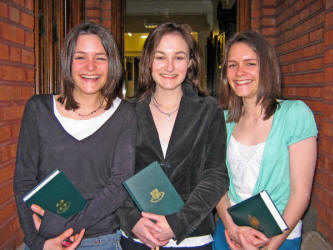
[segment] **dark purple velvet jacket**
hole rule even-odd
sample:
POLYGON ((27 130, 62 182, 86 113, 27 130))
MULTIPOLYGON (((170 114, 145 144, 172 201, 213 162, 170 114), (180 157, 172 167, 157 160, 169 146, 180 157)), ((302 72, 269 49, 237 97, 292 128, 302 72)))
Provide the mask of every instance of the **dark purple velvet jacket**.
MULTIPOLYGON (((227 191, 229 184, 229 180, 225 161, 226 153, 226 131, 223 111, 218 108, 216 100, 211 97, 199 97, 197 90, 188 83, 183 83, 183 95, 165 158, 163 155, 158 135, 149 106, 151 95, 136 105, 136 111, 138 124, 136 154, 136 173, 152 162, 158 161, 184 201, 186 205, 176 213, 167 215, 166 218, 176 237, 178 243, 187 237, 205 235, 213 233, 215 228, 215 221, 212 211, 220 199, 227 191)), ((131 237, 136 237, 131 231, 134 226, 141 216, 139 211, 129 197, 118 211, 122 229, 131 237)))

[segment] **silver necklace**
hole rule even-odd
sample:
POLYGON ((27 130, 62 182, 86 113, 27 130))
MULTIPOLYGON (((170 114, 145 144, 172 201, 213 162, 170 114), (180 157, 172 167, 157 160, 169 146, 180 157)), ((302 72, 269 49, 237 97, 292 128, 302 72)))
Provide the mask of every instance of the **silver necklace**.
POLYGON ((77 113, 76 110, 72 110, 79 116, 82 117, 87 117, 93 115, 95 113, 102 107, 103 103, 103 98, 99 106, 94 110, 87 114, 85 114, 77 113))
POLYGON ((165 112, 161 110, 159 106, 160 106, 158 102, 157 101, 153 95, 152 97, 153 101, 152 103, 155 108, 161 113, 165 115, 167 120, 170 120, 172 115, 178 111, 179 107, 179 105, 174 111, 167 113, 169 112, 165 112))

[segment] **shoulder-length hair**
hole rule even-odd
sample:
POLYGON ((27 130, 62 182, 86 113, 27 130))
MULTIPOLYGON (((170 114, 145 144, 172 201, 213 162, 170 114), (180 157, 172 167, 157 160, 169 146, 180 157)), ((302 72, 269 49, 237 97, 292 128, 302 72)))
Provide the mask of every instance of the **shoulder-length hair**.
POLYGON ((95 35, 99 37, 107 55, 108 61, 108 74, 106 83, 101 90, 101 93, 104 97, 107 103, 105 109, 111 108, 110 107, 120 91, 120 81, 122 77, 122 66, 118 49, 115 41, 110 33, 102 26, 92 23, 83 23, 74 27, 67 35, 61 50, 60 60, 61 66, 61 76, 62 90, 58 101, 63 104, 65 103, 65 109, 69 110, 73 109, 74 110, 79 108, 79 105, 73 97, 73 92, 75 84, 72 75, 72 67, 73 57, 76 47, 78 37, 82 35, 95 35))
POLYGON ((225 55, 222 67, 220 87, 220 103, 223 108, 229 110, 229 114, 227 122, 238 122, 242 114, 243 106, 242 98, 237 96, 228 84, 227 75, 227 66, 230 48, 233 44, 241 42, 246 44, 257 54, 259 61, 259 83, 256 101, 256 105, 260 104, 265 114, 264 119, 270 118, 274 113, 278 107, 278 103, 277 99, 279 98, 281 89, 281 83, 279 63, 275 50, 271 43, 266 40, 262 35, 253 31, 246 31, 234 35, 226 44, 225 55))
POLYGON ((151 32, 147 38, 144 45, 142 55, 140 61, 139 67, 138 90, 137 96, 141 100, 151 93, 155 90, 155 83, 152 77, 152 73, 151 69, 154 58, 155 50, 159 44, 162 38, 166 34, 175 33, 180 34, 185 41, 188 47, 189 51, 189 55, 190 59, 185 80, 189 80, 195 88, 197 88, 200 94, 205 94, 205 92, 201 89, 200 84, 200 75, 201 71, 200 60, 200 52, 199 47, 197 43, 191 34, 192 31, 189 25, 185 24, 178 24, 169 22, 171 23, 164 23, 160 25, 151 32))

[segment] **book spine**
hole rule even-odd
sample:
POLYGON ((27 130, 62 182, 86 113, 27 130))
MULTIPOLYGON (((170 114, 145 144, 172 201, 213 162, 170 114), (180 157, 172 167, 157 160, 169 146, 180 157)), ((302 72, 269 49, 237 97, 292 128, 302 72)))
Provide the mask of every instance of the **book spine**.
POLYGON ((33 195, 41 189, 57 175, 60 173, 61 173, 61 171, 57 169, 56 169, 50 173, 42 182, 35 187, 23 197, 23 202, 25 202, 30 199, 33 195))

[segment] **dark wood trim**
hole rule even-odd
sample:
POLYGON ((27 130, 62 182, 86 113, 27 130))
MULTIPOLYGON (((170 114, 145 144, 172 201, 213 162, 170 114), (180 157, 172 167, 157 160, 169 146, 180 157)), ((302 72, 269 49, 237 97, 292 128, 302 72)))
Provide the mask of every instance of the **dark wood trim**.
POLYGON ((238 0, 237 3, 237 32, 246 31, 250 29, 251 19, 251 14, 250 16, 251 10, 251 5, 250 7, 251 1, 249 0, 238 0))
POLYGON ((111 3, 111 33, 115 39, 118 46, 118 48, 122 57, 123 57, 124 53, 124 32, 125 12, 126 0, 112 0, 111 3))
POLYGON ((35 34, 34 32, 35 40, 35 88, 37 94, 46 93, 58 93, 60 90, 60 83, 61 79, 60 74, 60 51, 66 35, 71 28, 79 23, 84 21, 85 0, 34 0, 35 10, 35 34))

